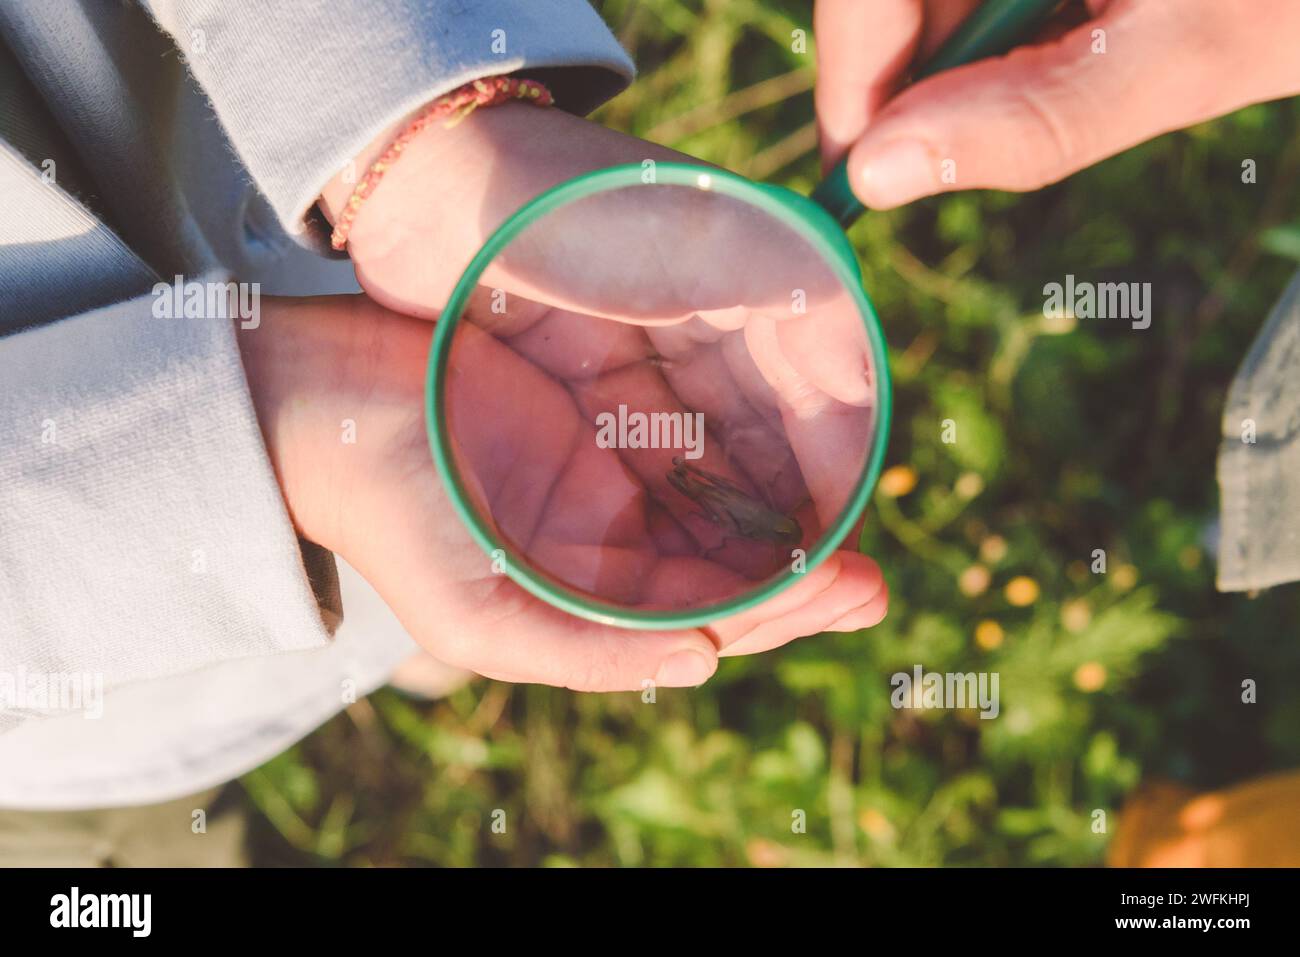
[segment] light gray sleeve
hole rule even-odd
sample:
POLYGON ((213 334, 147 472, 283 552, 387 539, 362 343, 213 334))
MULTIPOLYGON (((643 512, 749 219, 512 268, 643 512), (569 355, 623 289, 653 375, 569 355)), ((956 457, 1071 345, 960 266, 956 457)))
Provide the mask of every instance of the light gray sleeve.
POLYGON ((182 52, 243 162, 289 234, 303 237, 303 218, 327 182, 384 129, 431 99, 477 78, 528 69, 567 67, 554 84, 558 104, 564 108, 583 113, 624 88, 633 73, 632 63, 586 0, 295 0, 291 3, 266 0, 234 4, 220 0, 141 0, 182 52))
MULTIPOLYGON (((186 672, 224 660, 321 647, 330 640, 269 461, 250 399, 230 319, 156 317, 147 295, 0 338, 0 587, 0 675, 10 698, 23 677, 95 675, 105 691, 130 683, 186 672)), ((0 732, 42 711, 41 701, 0 701, 0 732)))
POLYGON ((1222 421, 1222 439, 1219 452, 1220 518, 1218 588, 1224 592, 1261 589, 1300 580, 1300 273, 1296 274, 1261 328, 1231 386, 1222 421))

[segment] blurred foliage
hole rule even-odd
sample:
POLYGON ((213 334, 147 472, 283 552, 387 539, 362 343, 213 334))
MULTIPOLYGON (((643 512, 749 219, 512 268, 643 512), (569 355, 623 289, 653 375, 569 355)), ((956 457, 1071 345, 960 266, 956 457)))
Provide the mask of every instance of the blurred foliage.
MULTIPOLYGON (((864 217, 850 232, 892 350, 897 408, 888 461, 915 471, 915 489, 893 497, 878 491, 864 543, 885 569, 893 597, 889 620, 870 632, 812 638, 762 656, 727 660, 703 690, 596 696, 479 681, 434 704, 417 704, 385 690, 360 703, 242 782, 257 813, 254 855, 259 863, 645 865, 1091 865, 1101 862, 1107 838, 1090 828, 1094 808, 1113 814, 1143 776, 1165 776, 1205 788, 1300 764, 1300 587, 1250 597, 1214 591, 1215 458, 1225 391, 1252 338, 1300 258, 1300 108, 1287 102, 1260 106, 1144 145, 1033 195, 967 192, 864 217), (1002 715, 986 722, 974 712, 893 710, 888 676, 919 663, 934 671, 998 671, 1002 715), (1096 281, 1151 281, 1155 320, 1145 332, 1114 320, 1044 320, 1042 286, 1070 274, 1096 281), (1259 682, 1259 704, 1241 704, 1242 679, 1259 682), (1242 183, 1243 160, 1256 161, 1258 183, 1242 183), (940 441, 943 419, 957 423, 957 442, 940 441), (1094 549, 1106 551, 1106 574, 1092 572, 1094 549), (505 811, 505 834, 492 831, 495 810, 505 811)), ((810 4, 786 0, 609 0, 599 6, 642 68, 638 82, 597 114, 601 122, 806 193, 817 181, 810 4), (808 30, 808 53, 792 53, 792 30, 808 30)))

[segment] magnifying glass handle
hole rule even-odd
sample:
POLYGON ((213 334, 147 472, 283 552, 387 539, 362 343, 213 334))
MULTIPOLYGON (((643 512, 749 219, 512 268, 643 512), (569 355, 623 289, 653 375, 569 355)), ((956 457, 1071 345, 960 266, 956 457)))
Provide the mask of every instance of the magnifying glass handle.
MULTIPOLYGON (((1004 53, 1032 34, 1062 0, 986 0, 959 27, 935 54, 914 76, 917 81, 947 69, 1004 53)), ((811 198, 825 209, 845 228, 851 225, 864 210, 849 185, 846 160, 842 159, 814 191, 811 198)))

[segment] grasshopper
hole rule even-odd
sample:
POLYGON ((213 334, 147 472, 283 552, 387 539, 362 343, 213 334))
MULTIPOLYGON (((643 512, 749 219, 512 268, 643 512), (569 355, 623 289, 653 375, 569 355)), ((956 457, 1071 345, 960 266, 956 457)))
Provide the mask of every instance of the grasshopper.
POLYGON ((766 541, 784 545, 797 545, 802 541, 803 533, 797 521, 768 507, 748 494, 729 480, 688 464, 679 456, 673 458, 673 469, 667 473, 667 480, 677 491, 699 504, 706 517, 732 534, 753 540, 766 541))

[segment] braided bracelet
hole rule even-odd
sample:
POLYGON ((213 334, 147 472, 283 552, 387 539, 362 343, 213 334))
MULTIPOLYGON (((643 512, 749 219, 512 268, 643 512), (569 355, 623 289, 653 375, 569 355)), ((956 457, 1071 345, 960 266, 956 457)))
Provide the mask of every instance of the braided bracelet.
POLYGON ((331 237, 331 248, 341 250, 346 247, 350 230, 362 204, 373 192, 386 172, 400 157, 408 144, 423 129, 437 120, 447 118, 446 127, 453 127, 477 108, 492 106, 514 99, 519 99, 541 107, 553 105, 553 97, 547 88, 537 81, 505 76, 495 76, 472 81, 434 100, 418 113, 371 166, 356 186, 335 224, 331 237))

